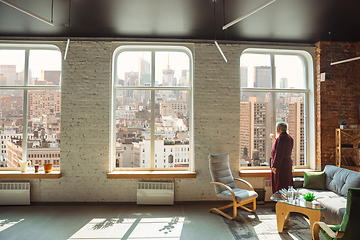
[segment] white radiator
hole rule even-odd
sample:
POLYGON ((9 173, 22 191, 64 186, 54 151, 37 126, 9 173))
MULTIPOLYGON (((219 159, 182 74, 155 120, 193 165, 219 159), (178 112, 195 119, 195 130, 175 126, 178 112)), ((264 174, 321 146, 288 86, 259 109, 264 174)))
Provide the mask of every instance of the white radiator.
POLYGON ((272 196, 272 188, 271 179, 269 178, 264 178, 264 188, 266 192, 265 193, 265 201, 270 201, 270 197, 272 196))
POLYGON ((173 205, 174 203, 174 183, 166 182, 138 182, 137 193, 137 204, 161 205, 173 205))
POLYGON ((0 205, 30 205, 30 183, 28 182, 18 183, 20 182, 1 182, 0 185, 0 205))

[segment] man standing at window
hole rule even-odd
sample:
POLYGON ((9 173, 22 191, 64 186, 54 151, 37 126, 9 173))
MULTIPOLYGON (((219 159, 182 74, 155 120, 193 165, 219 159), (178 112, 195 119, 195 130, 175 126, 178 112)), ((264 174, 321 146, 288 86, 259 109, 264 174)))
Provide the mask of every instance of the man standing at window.
POLYGON ((274 193, 279 190, 284 188, 288 189, 288 186, 293 186, 292 165, 291 154, 293 147, 293 138, 287 134, 287 125, 283 122, 279 122, 276 127, 278 135, 277 140, 274 135, 272 137, 275 141, 271 153, 270 165, 271 169, 272 181, 272 192, 274 193))

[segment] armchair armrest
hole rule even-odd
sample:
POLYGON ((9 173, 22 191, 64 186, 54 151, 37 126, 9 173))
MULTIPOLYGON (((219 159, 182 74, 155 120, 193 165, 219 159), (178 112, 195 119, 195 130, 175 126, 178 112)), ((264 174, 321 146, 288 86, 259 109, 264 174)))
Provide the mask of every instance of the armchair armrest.
POLYGON ((239 178, 235 178, 233 179, 241 182, 247 185, 250 189, 250 190, 254 191, 254 189, 252 185, 250 185, 252 184, 247 181, 243 179, 239 178))
POLYGON ((224 184, 219 182, 211 182, 209 183, 219 185, 227 189, 230 193, 232 197, 234 203, 235 203, 237 202, 235 194, 231 188, 224 184))
POLYGON ((315 240, 319 240, 319 227, 320 227, 332 238, 342 238, 344 236, 345 232, 341 231, 337 231, 336 233, 332 230, 323 222, 315 222, 312 229, 312 239, 315 240))

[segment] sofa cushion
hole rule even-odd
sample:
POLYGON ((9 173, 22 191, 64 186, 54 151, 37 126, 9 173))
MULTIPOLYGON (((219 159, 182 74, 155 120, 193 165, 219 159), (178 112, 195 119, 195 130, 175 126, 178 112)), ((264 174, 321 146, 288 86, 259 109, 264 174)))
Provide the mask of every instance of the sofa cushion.
POLYGON ((325 209, 321 211, 321 221, 322 221, 328 224, 340 224, 345 213, 347 200, 346 197, 344 197, 338 194, 331 191, 325 190, 317 190, 307 189, 301 188, 303 189, 299 189, 300 194, 303 194, 309 191, 313 193, 315 196, 315 200, 321 203, 325 208, 325 209))
POLYGON ((304 179, 303 188, 314 189, 325 190, 325 172, 304 172, 304 179))
POLYGON ((327 189, 334 192, 346 197, 349 188, 360 188, 360 172, 357 172, 342 168, 337 167, 332 165, 326 165, 324 169, 324 171, 326 176, 325 181, 325 185, 326 189, 327 189))

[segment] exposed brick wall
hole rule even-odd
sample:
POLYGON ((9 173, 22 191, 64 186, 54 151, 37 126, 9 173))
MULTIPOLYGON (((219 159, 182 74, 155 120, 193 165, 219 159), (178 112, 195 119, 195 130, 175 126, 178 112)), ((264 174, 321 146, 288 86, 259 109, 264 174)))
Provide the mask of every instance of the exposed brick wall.
MULTIPOLYGON (((240 62, 240 54, 238 45, 220 45, 228 60, 227 64, 214 44, 195 44, 194 69, 194 117, 195 127, 194 131, 195 145, 195 166, 197 174, 197 182, 193 181, 198 192, 193 192, 178 194, 180 200, 185 200, 189 198, 186 195, 190 193, 197 199, 216 199, 214 188, 209 182, 211 181, 208 165, 209 167, 208 154, 229 153, 230 159, 230 164, 233 171, 233 175, 237 178, 240 159, 239 153, 240 109, 240 74, 239 70, 240 62)), ((181 181, 185 184, 189 181, 181 181)), ((183 189, 187 187, 183 185, 183 189)))
MULTIPOLYGON (((32 180, 31 191, 31 201, 36 202, 136 202, 136 188, 138 180, 107 179, 106 175, 109 170, 110 121, 111 71, 112 43, 99 41, 71 41, 66 61, 63 61, 62 80, 61 170, 64 176, 58 180, 54 179, 32 180)), ((193 201, 217 199, 213 186, 209 183, 211 180, 208 168, 208 154, 213 153, 229 153, 234 176, 238 176, 239 156, 239 120, 240 116, 239 61, 239 54, 238 45, 225 45, 221 46, 230 61, 226 64, 214 44, 194 44, 194 51, 194 136, 195 140, 194 153, 195 164, 197 175, 197 179, 175 179, 175 201, 193 201)), ((59 48, 64 52, 66 42, 59 48)))
POLYGON ((317 169, 323 169, 327 164, 335 165, 335 129, 339 127, 339 120, 346 119, 349 125, 357 125, 359 122, 359 93, 360 85, 359 72, 360 62, 356 61, 330 66, 331 60, 334 62, 359 56, 360 47, 359 43, 337 42, 318 42, 316 45, 316 74, 317 78, 315 83, 316 85, 316 141, 317 145, 316 152, 316 159, 317 169), (330 73, 331 79, 323 82, 320 81, 320 73, 330 73))
MULTIPOLYGON (((31 180, 31 202, 136 202, 136 185, 138 180, 107 179, 106 175, 109 170, 110 123, 111 87, 111 61, 114 47, 113 43, 105 41, 71 41, 66 61, 63 61, 62 78, 62 114, 61 137, 61 170, 64 176, 59 179, 53 179, 31 180)), ((194 157, 197 179, 175 179, 175 201, 188 201, 217 200, 213 186, 209 183, 211 180, 208 167, 208 154, 213 153, 230 153, 230 163, 234 177, 238 177, 239 161, 239 137, 240 101, 239 75, 240 55, 241 51, 245 46, 238 44, 220 44, 229 62, 225 62, 214 44, 204 43, 193 44, 194 64, 194 157)), ((263 178, 252 178, 248 180, 256 187, 263 187, 263 178)), ((64 54, 66 42, 58 44, 64 54)), ((263 45, 259 47, 272 47, 263 45)))

